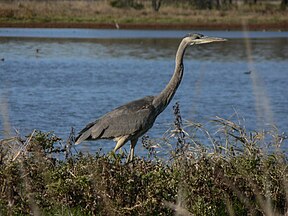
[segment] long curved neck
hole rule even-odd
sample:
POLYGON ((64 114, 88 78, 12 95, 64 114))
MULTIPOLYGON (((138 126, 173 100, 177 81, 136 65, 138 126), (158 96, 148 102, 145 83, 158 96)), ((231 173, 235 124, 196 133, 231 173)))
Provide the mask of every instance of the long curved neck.
POLYGON ((171 79, 162 92, 158 95, 157 95, 153 101, 153 105, 156 109, 157 110, 157 114, 160 114, 168 105, 172 99, 182 79, 184 68, 183 61, 183 57, 188 44, 185 40, 182 40, 179 46, 176 54, 175 65, 174 73, 171 79))

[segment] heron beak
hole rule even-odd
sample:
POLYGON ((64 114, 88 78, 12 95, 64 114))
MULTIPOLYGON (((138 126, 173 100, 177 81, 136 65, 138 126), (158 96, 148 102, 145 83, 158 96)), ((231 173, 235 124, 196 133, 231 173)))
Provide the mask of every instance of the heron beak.
POLYGON ((200 39, 197 39, 194 44, 202 44, 207 43, 218 42, 227 41, 227 39, 220 38, 216 37, 210 37, 206 36, 200 39))

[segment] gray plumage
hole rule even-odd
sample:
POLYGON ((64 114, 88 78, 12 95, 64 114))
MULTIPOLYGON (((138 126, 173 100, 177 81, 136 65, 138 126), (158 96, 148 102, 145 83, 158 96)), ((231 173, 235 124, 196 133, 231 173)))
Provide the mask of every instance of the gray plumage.
POLYGON ((84 129, 80 131, 78 136, 75 141, 75 144, 78 144, 85 140, 110 139, 114 139, 117 143, 114 149, 116 151, 123 146, 129 139, 131 143, 130 154, 127 159, 129 161, 133 160, 134 152, 134 148, 139 138, 149 130, 153 125, 158 115, 167 107, 174 95, 182 79, 183 73, 184 71, 183 58, 186 48, 190 45, 207 43, 219 41, 225 41, 225 39, 205 36, 200 34, 189 34, 183 38, 179 46, 176 54, 174 74, 165 88, 159 95, 153 96, 148 96, 125 104, 109 112, 95 121, 88 124, 84 129))

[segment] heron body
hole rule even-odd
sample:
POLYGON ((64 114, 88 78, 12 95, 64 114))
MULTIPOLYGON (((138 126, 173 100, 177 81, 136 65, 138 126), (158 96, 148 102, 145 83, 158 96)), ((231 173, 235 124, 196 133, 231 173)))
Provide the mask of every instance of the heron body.
POLYGON ((78 144, 85 140, 112 139, 116 140, 116 145, 113 151, 116 151, 124 145, 127 141, 131 141, 130 153, 127 159, 130 161, 133 160, 134 153, 134 149, 139 137, 146 133, 153 125, 158 115, 167 107, 174 95, 182 79, 183 73, 184 71, 183 58, 186 48, 190 45, 214 42, 219 41, 223 41, 226 39, 205 36, 200 34, 190 34, 185 37, 181 41, 176 54, 174 74, 166 87, 162 90, 160 94, 155 96, 149 96, 130 102, 119 107, 104 115, 93 122, 89 123, 85 128, 80 131, 74 143, 78 144))
POLYGON ((106 114, 100 118, 95 121, 90 123, 81 131, 76 139, 76 144, 77 144, 85 140, 110 139, 114 139, 117 143, 114 149, 115 152, 124 145, 127 141, 131 141, 130 160, 133 160, 134 149, 139 137, 145 133, 152 127, 157 116, 155 110, 155 108, 152 104, 154 97, 152 96, 148 96, 141 99, 133 101, 121 106, 106 114))

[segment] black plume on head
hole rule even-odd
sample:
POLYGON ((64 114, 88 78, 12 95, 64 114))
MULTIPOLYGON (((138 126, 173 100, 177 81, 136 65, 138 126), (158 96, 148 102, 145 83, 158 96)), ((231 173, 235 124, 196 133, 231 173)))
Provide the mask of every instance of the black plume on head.
POLYGON ((199 33, 190 33, 185 36, 186 37, 192 37, 194 39, 199 39, 203 37, 204 37, 204 35, 199 33))

